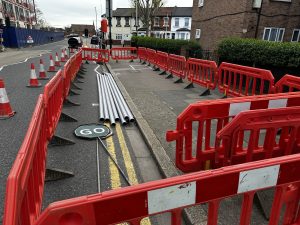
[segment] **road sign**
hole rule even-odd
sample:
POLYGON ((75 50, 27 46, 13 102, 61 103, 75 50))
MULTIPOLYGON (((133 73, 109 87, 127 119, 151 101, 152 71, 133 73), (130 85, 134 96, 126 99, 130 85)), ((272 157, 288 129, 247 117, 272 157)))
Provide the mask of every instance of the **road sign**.
POLYGON ((82 125, 75 129, 74 133, 76 137, 88 139, 104 138, 110 135, 111 135, 111 131, 107 126, 99 124, 85 124, 87 125, 82 125))

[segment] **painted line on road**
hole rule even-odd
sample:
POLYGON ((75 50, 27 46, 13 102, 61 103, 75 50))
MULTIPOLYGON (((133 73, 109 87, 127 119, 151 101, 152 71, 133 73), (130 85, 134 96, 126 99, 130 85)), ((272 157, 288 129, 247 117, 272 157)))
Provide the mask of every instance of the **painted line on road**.
POLYGON ((26 62, 30 59, 40 57, 43 55, 51 53, 51 50, 48 51, 44 53, 38 54, 40 55, 36 56, 29 57, 22 61, 19 61, 19 62, 6 65, 3 65, 0 69, 0 73, 5 67, 21 64, 26 62))
MULTIPOLYGON (((137 185, 139 183, 137 177, 132 160, 132 159, 129 152, 124 136, 121 126, 119 123, 116 123, 116 131, 123 158, 126 169, 130 183, 133 185, 137 185)), ((141 221, 141 224, 144 225, 151 225, 151 222, 149 218, 147 217, 141 221)))
MULTIPOLYGON (((109 168, 111 177, 110 178, 111 184, 111 188, 114 189, 121 188, 121 184, 120 175, 118 170, 116 166, 113 162, 111 158, 109 157, 108 156, 109 160, 109 168)), ((106 139, 107 148, 110 153, 115 160, 117 161, 116 153, 115 149, 115 146, 113 140, 113 136, 111 136, 106 139)), ((106 123, 104 124, 110 128, 110 127, 109 123, 106 123)))

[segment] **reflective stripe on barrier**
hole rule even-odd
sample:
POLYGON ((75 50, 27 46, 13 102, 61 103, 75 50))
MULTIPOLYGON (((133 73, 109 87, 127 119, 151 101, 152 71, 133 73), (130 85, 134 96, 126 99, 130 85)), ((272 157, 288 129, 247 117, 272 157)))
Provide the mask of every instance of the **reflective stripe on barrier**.
POLYGON ((184 56, 175 55, 173 54, 169 54, 168 63, 168 71, 172 74, 177 76, 183 79, 185 78, 186 74, 186 60, 184 56))
POLYGON ((142 47, 139 47, 138 50, 138 56, 140 60, 147 61, 148 60, 147 56, 147 52, 146 48, 142 47))
POLYGON ((149 63, 149 64, 156 65, 157 60, 156 51, 156 50, 151 49, 147 48, 147 59, 149 63))
POLYGON ((223 62, 219 67, 218 76, 219 81, 218 83, 219 91, 227 96, 231 96, 236 97, 241 96, 260 95, 266 93, 275 93, 274 86, 274 78, 271 71, 252 67, 249 67, 233 64, 223 62))
POLYGON ((210 168, 210 165, 215 166, 220 159, 215 158, 216 151, 215 144, 216 135, 220 131, 228 124, 231 118, 236 116, 240 112, 248 110, 265 109, 269 109, 287 107, 300 106, 300 93, 289 93, 284 94, 275 94, 224 99, 195 103, 190 105, 178 116, 176 130, 167 132, 166 139, 168 142, 176 140, 176 166, 184 172, 193 172, 210 168))
POLYGON ((217 75, 218 77, 218 69, 217 64, 213 61, 203 60, 201 59, 189 58, 187 62, 187 76, 189 81, 213 90, 214 89, 216 88, 218 80, 217 75))
POLYGON ((48 134, 47 138, 50 140, 54 134, 56 126, 57 126, 61 113, 64 99, 64 85, 63 74, 62 70, 59 70, 55 76, 47 83, 44 89, 44 93, 43 98, 44 96, 45 109, 47 125, 48 134))
POLYGON ((168 54, 164 52, 158 51, 157 50, 156 56, 157 58, 156 62, 157 60, 156 64, 159 68, 165 71, 168 71, 168 54))
POLYGON ((99 62, 109 62, 110 53, 109 50, 103 49, 84 48, 83 48, 82 49, 82 60, 92 61, 99 62))
POLYGON ((285 92, 289 92, 300 91, 300 77, 294 76, 287 74, 281 78, 275 85, 276 91, 278 93, 285 92))
POLYGON ((122 48, 112 48, 110 51, 111 58, 114 60, 131 60, 136 59, 138 58, 137 53, 137 48, 133 47, 124 47, 122 48))
POLYGON ((238 114, 235 118, 222 129, 217 134, 215 158, 217 163, 212 167, 220 167, 233 164, 238 164, 287 155, 300 153, 300 106, 296 107, 292 107, 264 110, 257 110, 242 112, 238 114))
POLYGON ((7 179, 6 190, 5 211, 4 209, 3 225, 13 225, 26 224, 31 225, 39 217, 42 206, 42 198, 44 191, 44 182, 46 162, 47 146, 47 125, 44 110, 43 96, 40 95, 37 102, 31 121, 24 140, 21 146, 15 161, 7 179))
POLYGON ((278 224, 280 220, 281 210, 285 208, 283 215, 283 224, 295 225, 299 217, 298 207, 300 192, 300 154, 292 156, 287 156, 274 159, 265 160, 217 169, 213 171, 207 171, 160 180, 98 194, 71 199, 52 204, 46 209, 35 225, 87 224, 92 225, 100 224, 103 225, 126 223, 136 225, 140 224, 141 220, 146 217, 156 214, 161 214, 165 212, 171 212, 171 225, 177 225, 181 224, 181 219, 182 209, 188 207, 204 203, 208 203, 207 214, 207 224, 216 225, 218 221, 218 213, 221 203, 228 198, 240 195, 243 197, 243 203, 237 206, 241 208, 239 214, 235 215, 240 218, 240 224, 249 225, 251 218, 254 194, 259 190, 275 187, 275 193, 273 197, 273 204, 270 217, 270 225, 278 224))

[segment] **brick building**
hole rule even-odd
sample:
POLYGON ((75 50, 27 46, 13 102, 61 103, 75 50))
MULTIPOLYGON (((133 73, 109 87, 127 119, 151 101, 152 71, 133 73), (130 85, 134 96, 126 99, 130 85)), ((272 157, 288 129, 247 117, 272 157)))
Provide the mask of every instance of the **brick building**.
POLYGON ((191 37, 199 42, 203 48, 211 50, 216 49, 218 42, 224 38, 229 37, 256 38, 271 41, 300 41, 300 0, 216 0, 193 0, 192 32, 191 37))
POLYGON ((71 28, 70 29, 71 33, 75 33, 80 35, 84 34, 84 30, 87 29, 88 29, 89 33, 89 36, 95 35, 95 27, 94 25, 80 24, 71 24, 71 28))

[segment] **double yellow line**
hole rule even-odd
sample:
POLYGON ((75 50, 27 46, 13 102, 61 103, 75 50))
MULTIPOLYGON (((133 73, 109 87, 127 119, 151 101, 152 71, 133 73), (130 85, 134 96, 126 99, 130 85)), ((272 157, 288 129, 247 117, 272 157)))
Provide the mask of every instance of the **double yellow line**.
MULTIPOLYGON (((131 184, 134 185, 138 184, 138 180, 133 164, 127 145, 124 136, 120 123, 116 123, 116 136, 117 136, 125 166, 128 176, 128 178, 131 184)), ((109 159, 109 167, 111 178, 111 185, 112 189, 122 188, 121 187, 121 185, 120 174, 116 166, 110 158, 109 159)), ((113 140, 113 136, 110 136, 110 137, 106 139, 107 147, 108 150, 116 161, 118 161, 116 155, 115 146, 113 140)), ((151 225, 150 219, 147 217, 148 218, 144 218, 141 222, 142 225, 151 225)), ((110 129, 110 124, 106 124, 107 125, 110 129)))

